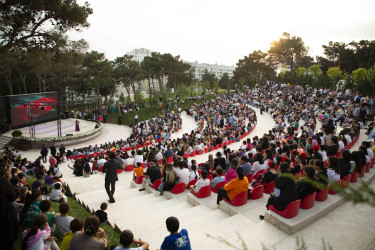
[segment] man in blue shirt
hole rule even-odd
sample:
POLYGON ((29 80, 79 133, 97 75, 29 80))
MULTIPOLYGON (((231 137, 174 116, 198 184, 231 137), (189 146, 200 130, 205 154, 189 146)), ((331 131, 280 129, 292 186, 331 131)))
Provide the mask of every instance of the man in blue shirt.
POLYGON ((177 218, 175 217, 168 217, 166 221, 167 230, 170 232, 170 235, 166 237, 165 238, 161 246, 161 250, 191 250, 190 241, 187 230, 183 229, 179 232, 178 233, 179 226, 179 222, 177 218))

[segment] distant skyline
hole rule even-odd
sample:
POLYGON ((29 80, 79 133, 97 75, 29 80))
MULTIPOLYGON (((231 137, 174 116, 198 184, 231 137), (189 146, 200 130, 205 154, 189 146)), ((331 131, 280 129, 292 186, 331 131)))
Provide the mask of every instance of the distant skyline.
MULTIPOLYGON (((68 33, 72 40, 85 39, 90 45, 89 50, 94 50, 105 53, 108 59, 112 60, 135 48, 144 48, 162 53, 170 53, 175 56, 180 55, 182 60, 202 63, 219 64, 235 66, 238 60, 258 49, 266 52, 269 48, 271 42, 280 38, 283 32, 287 32, 294 36, 300 36, 310 49, 309 55, 313 57, 324 54, 321 46, 331 41, 348 43, 352 41, 367 40, 375 40, 375 1, 371 0, 345 1, 325 1, 319 0, 311 2, 293 0, 279 1, 270 0, 257 2, 242 0, 229 1, 217 0, 139 0, 135 1, 113 0, 89 0, 90 5, 94 12, 89 18, 90 27, 80 32, 72 31, 68 33)), ((83 4, 83 0, 77 2, 83 4)))

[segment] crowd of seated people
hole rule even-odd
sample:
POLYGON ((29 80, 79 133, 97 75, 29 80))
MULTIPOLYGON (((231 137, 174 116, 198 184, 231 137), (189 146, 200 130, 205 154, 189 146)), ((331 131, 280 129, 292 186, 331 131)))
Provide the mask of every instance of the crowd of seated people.
MULTIPOLYGON (((253 188, 275 181, 275 188, 267 203, 267 207, 272 205, 277 209, 282 210, 290 203, 298 199, 302 199, 315 190, 323 188, 349 174, 362 174, 364 166, 374 158, 373 141, 363 141, 357 151, 344 150, 358 137, 360 129, 366 125, 366 117, 372 113, 372 108, 360 94, 348 94, 338 91, 320 90, 309 87, 290 86, 275 84, 247 90, 243 93, 220 94, 216 100, 208 100, 190 107, 187 111, 199 124, 198 128, 178 139, 168 139, 171 127, 180 127, 181 119, 178 114, 171 114, 133 126, 133 135, 125 140, 72 151, 72 155, 89 155, 75 160, 72 170, 76 176, 88 177, 100 168, 106 162, 107 152, 114 151, 122 166, 133 165, 135 178, 144 175, 149 184, 161 178, 160 192, 171 190, 178 183, 184 183, 187 188, 192 180, 199 180, 190 188, 197 192, 204 186, 210 185, 213 189, 218 183, 225 182, 225 186, 218 189, 218 201, 222 199, 233 200, 237 194, 247 190, 250 194, 253 188), (214 157, 210 154, 207 161, 200 166, 194 159, 183 156, 233 140, 240 141, 240 137, 253 128, 257 121, 252 105, 271 115, 276 122, 275 127, 261 137, 248 138, 242 142, 239 149, 234 150, 224 145, 218 149, 214 157), (150 146, 139 149, 137 145, 143 145, 149 141, 150 146), (312 181, 316 181, 322 185, 311 185, 312 181), (322 124, 321 131, 317 130, 318 123, 322 124), (131 146, 133 150, 122 150, 131 146), (92 153, 100 153, 91 158, 92 153), (343 128, 339 132, 338 124, 343 128), (163 137, 163 141, 155 141, 163 137), (257 178, 250 179, 251 175, 257 178)), ((53 249, 58 249, 54 235, 63 240, 64 246, 71 245, 71 249, 95 246, 91 249, 104 249, 107 245, 105 233, 100 227, 100 221, 96 216, 87 218, 85 222, 79 219, 70 217, 67 196, 71 195, 62 185, 61 163, 67 160, 64 152, 50 156, 46 164, 40 156, 32 162, 24 158, 16 151, 8 148, 3 153, 0 163, 1 201, 2 217, 8 228, 2 236, 7 238, 3 245, 7 248, 14 242, 20 223, 24 223, 29 228, 23 233, 22 248, 26 249, 36 244, 53 249), (51 202, 60 202, 59 213, 55 213, 51 208, 51 202), (26 184, 29 175, 36 175, 36 181, 30 185, 26 184)), ((123 232, 122 247, 128 247, 131 236, 131 232, 123 232)), ((169 231, 176 233, 179 227, 175 227, 169 231)), ((144 242, 134 242, 145 247, 144 242)))

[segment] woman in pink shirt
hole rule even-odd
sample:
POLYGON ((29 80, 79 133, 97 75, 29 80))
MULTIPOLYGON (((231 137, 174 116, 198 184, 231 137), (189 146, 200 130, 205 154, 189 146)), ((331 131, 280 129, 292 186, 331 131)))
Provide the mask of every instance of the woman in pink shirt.
POLYGON ((239 165, 239 163, 238 159, 234 158, 231 162, 230 168, 225 176, 225 180, 227 184, 228 183, 233 179, 237 178, 236 170, 239 165))

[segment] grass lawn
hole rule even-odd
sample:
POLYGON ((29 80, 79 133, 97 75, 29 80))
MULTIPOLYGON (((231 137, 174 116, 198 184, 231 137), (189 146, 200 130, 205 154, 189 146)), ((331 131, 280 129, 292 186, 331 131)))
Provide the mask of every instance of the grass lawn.
MULTIPOLYGON (((142 108, 138 111, 136 113, 139 115, 138 120, 139 122, 143 121, 148 120, 151 118, 154 118, 163 113, 164 108, 160 108, 156 106, 152 106, 148 108, 142 108)), ((200 103, 207 99, 211 100, 211 99, 215 98, 215 95, 209 95, 204 98, 195 100, 185 100, 184 103, 180 102, 178 103, 178 107, 180 107, 182 111, 187 107, 191 106, 195 103, 200 103)), ((133 124, 134 122, 135 112, 134 112, 126 114, 121 114, 122 118, 122 125, 129 125, 131 121, 133 124)), ((115 113, 108 113, 107 118, 107 123, 111 123, 118 124, 118 116, 119 118, 118 110, 116 110, 115 113)), ((177 112, 177 110, 173 109, 175 112, 177 112)), ((171 106, 174 107, 174 105, 171 106)))
MULTIPOLYGON (((68 203, 70 206, 70 213, 69 211, 68 215, 73 217, 76 218, 78 217, 85 221, 85 219, 91 215, 85 208, 77 202, 74 198, 68 197, 68 203)), ((115 231, 113 227, 107 223, 101 225, 101 226, 104 230, 106 233, 108 244, 108 246, 117 245, 119 245, 119 233, 115 231)), ((17 241, 15 242, 14 249, 21 249, 22 236, 22 232, 26 229, 28 228, 23 224, 21 224, 17 241)), ((59 213, 59 203, 53 202, 52 201, 52 206, 53 210, 57 213, 59 213)), ((31 176, 28 181, 28 184, 32 185, 30 184, 37 179, 33 176, 31 176)), ((59 247, 61 243, 61 242, 59 240, 56 242, 59 247)))

